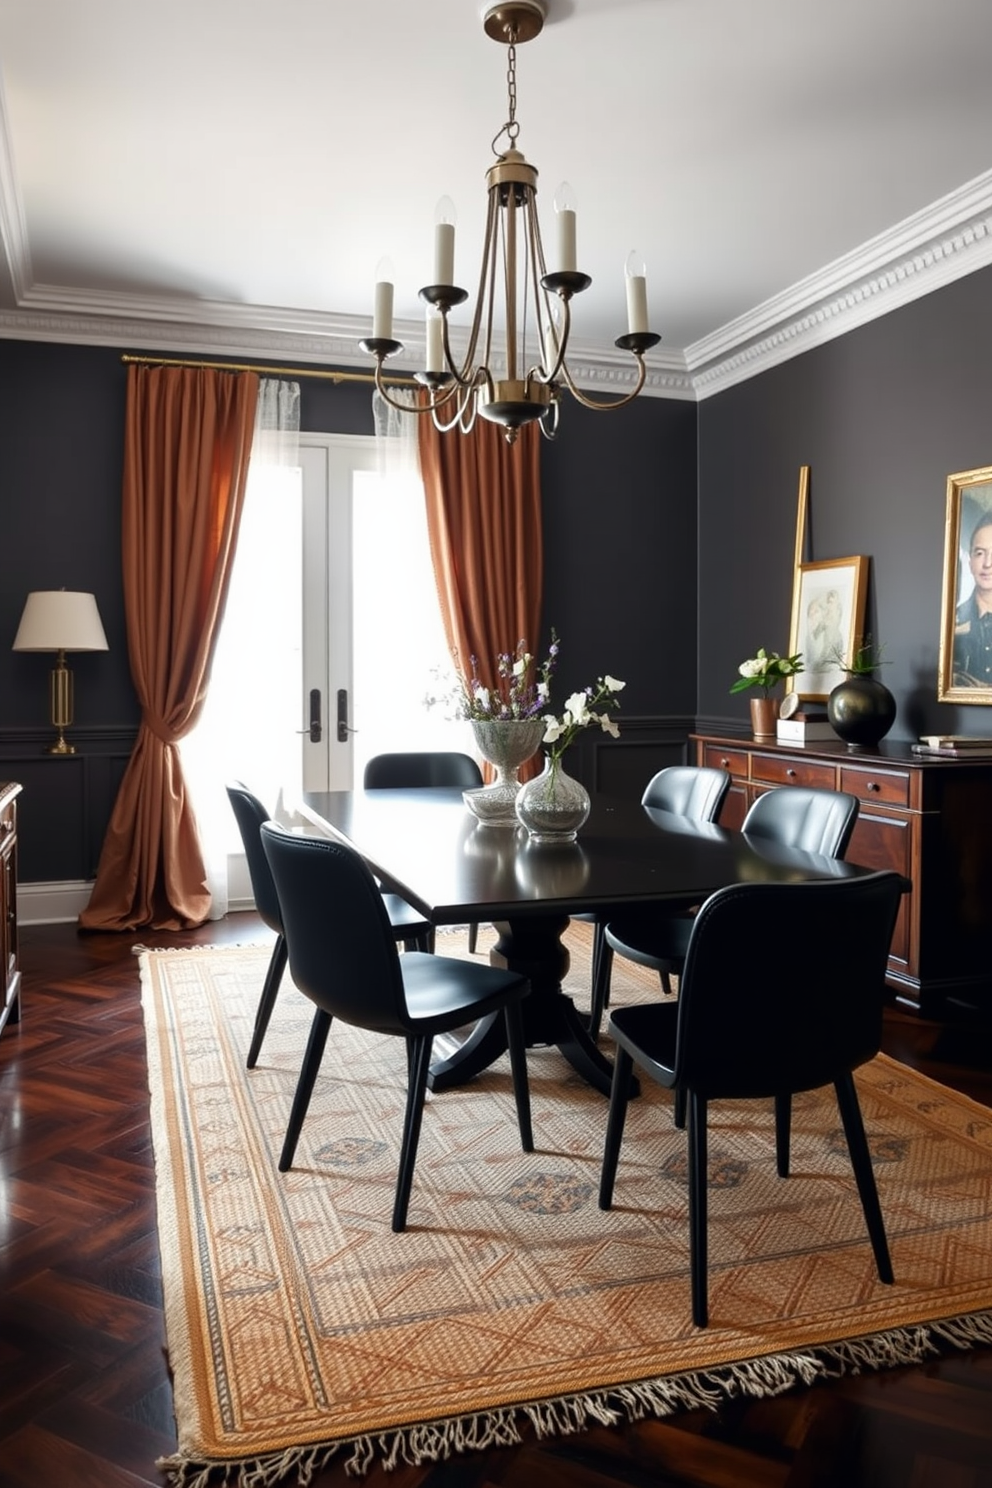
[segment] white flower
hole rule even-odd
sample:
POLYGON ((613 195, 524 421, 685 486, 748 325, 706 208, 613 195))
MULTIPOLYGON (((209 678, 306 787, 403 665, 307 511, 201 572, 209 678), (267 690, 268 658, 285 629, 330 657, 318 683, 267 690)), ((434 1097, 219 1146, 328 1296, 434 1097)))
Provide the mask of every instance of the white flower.
POLYGON ((619 727, 606 714, 598 715, 598 720, 603 730, 615 738, 619 737, 619 727))
POLYGON ((620 692, 626 685, 624 681, 618 680, 607 674, 603 679, 603 684, 606 689, 611 692, 620 692))
POLYGON ((564 721, 560 721, 553 716, 549 716, 545 719, 546 729, 543 738, 543 743, 552 743, 556 741, 563 732, 565 727, 564 721))
POLYGON ((587 694, 584 690, 573 693, 566 701, 564 710, 566 722, 571 725, 578 727, 584 727, 589 723, 590 719, 587 694))
POLYGON ((547 702, 549 694, 549 686, 547 682, 543 681, 539 681, 536 685, 536 692, 539 701, 543 703, 547 702))
POLYGON ((481 685, 477 685, 474 691, 474 699, 480 710, 484 711, 489 709, 490 702, 490 691, 481 685))
POLYGON ((529 654, 524 654, 515 661, 512 670, 514 677, 520 678, 524 676, 532 659, 529 654))
POLYGON ((744 661, 739 667, 739 672, 741 676, 751 678, 762 675, 765 669, 765 659, 761 658, 744 661))

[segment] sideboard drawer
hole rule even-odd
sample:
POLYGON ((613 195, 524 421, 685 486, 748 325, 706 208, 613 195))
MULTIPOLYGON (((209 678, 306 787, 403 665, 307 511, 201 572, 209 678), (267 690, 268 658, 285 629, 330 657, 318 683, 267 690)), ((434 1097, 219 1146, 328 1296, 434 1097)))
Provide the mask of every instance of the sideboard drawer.
POLYGON ((747 779, 748 775, 748 756, 746 752, 737 750, 720 748, 707 744, 704 749, 704 763, 706 767, 715 768, 721 768, 729 772, 733 777, 747 779))
POLYGON ((777 756, 757 754, 752 755, 752 779, 773 785, 795 785, 836 789, 836 774, 833 765, 821 762, 801 760, 795 756, 777 756))
POLYGON ((910 782, 907 774, 860 768, 843 767, 840 773, 841 789, 855 796, 860 800, 871 801, 892 805, 908 807, 910 803, 910 782))

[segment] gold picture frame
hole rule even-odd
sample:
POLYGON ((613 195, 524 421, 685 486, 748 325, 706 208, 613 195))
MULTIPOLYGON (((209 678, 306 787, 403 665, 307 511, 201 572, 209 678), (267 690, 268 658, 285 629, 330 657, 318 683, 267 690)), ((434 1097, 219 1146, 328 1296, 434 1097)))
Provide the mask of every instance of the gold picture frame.
POLYGON ((938 669, 938 700, 943 702, 992 705, 992 618, 982 620, 992 609, 992 465, 948 476, 947 485, 940 642, 938 669), (983 637, 979 625, 988 633, 983 637))
POLYGON ((860 555, 797 565, 794 578, 789 654, 802 653, 804 667, 791 680, 791 689, 802 699, 825 701, 834 687, 844 680, 846 674, 842 662, 850 660, 863 640, 866 600, 868 557, 860 555))

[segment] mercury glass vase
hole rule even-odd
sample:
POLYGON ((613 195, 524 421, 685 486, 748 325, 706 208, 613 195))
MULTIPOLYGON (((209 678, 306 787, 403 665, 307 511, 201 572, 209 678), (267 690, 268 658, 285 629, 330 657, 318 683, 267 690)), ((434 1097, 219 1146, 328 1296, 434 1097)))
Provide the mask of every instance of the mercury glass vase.
POLYGON ((466 790, 463 794, 464 802, 481 823, 494 826, 516 827, 515 801, 521 787, 518 777, 519 767, 538 750, 545 728, 544 720, 539 718, 516 720, 471 720, 478 752, 496 771, 496 779, 489 785, 466 790))
POLYGON ((532 842, 572 842, 588 817, 591 806, 589 794, 581 783, 567 774, 560 762, 547 756, 541 775, 527 782, 521 787, 516 799, 516 816, 526 829, 532 842))

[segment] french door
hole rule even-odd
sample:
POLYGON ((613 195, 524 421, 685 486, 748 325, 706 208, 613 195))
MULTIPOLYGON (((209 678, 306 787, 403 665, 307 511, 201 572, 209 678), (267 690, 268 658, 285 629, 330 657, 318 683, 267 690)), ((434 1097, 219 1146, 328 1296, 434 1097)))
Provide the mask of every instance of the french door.
POLYGON ((450 667, 430 555, 422 485, 416 472, 382 474, 375 439, 365 437, 301 434, 302 493, 303 627, 301 724, 303 789, 344 790, 361 783, 365 762, 376 753, 399 750, 474 750, 470 726, 452 722, 442 709, 428 709, 425 699, 450 667))

